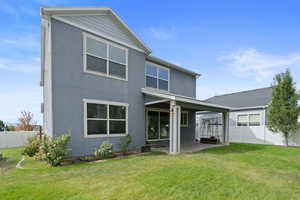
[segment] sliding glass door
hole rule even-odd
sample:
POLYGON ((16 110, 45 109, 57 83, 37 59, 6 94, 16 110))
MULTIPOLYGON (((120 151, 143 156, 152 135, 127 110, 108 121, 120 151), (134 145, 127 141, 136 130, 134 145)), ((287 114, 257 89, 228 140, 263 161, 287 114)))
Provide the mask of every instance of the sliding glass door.
POLYGON ((169 137, 169 113, 164 111, 156 111, 148 110, 147 113, 147 121, 148 119, 147 126, 147 140, 159 140, 168 139, 169 137))

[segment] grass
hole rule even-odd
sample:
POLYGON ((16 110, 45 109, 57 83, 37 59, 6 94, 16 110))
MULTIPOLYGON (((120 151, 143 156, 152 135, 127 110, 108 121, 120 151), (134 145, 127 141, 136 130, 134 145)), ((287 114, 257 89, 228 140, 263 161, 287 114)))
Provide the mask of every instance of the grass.
POLYGON ((0 199, 81 199, 116 199, 120 200, 131 199, 146 199, 157 200, 161 199, 172 200, 209 199, 213 200, 220 199, 240 199, 244 200, 251 199, 300 199, 300 148, 247 144, 231 144, 230 146, 214 148, 191 154, 183 154, 174 156, 157 153, 152 153, 148 155, 137 155, 109 160, 102 162, 80 163, 68 166, 52 168, 40 161, 35 161, 27 158, 23 164, 24 169, 13 168, 20 158, 21 148, 0 149, 8 159, 0 162, 0 199))

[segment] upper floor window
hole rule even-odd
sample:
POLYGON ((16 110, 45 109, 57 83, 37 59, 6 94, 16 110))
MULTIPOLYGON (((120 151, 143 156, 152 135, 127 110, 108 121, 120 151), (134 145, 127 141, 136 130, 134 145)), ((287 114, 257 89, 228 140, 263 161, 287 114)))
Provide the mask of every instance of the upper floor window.
POLYGON ((125 48, 107 41, 85 33, 84 36, 84 71, 88 73, 109 77, 123 80, 127 80, 127 68, 128 50, 125 48))
POLYGON ((237 115, 237 126, 260 126, 261 116, 258 112, 257 114, 241 114, 237 115))
POLYGON ((169 69, 147 62, 145 68, 146 87, 157 88, 157 89, 169 91, 169 69))

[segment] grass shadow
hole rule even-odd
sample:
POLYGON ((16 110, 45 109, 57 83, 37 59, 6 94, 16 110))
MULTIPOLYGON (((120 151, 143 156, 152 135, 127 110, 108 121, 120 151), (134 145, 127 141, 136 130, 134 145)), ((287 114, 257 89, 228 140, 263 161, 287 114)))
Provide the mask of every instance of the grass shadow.
POLYGON ((255 144, 237 143, 231 143, 230 145, 226 146, 222 146, 214 147, 195 152, 195 154, 201 153, 220 154, 236 154, 240 153, 240 154, 249 152, 265 150, 271 145, 255 144))

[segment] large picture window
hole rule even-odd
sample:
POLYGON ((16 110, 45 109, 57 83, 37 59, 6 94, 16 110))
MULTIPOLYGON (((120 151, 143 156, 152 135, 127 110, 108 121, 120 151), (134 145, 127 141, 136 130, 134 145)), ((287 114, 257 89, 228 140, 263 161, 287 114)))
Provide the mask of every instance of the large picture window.
POLYGON ((128 121, 127 116, 128 105, 124 103, 108 102, 93 100, 84 100, 85 124, 85 137, 92 137, 115 136, 121 136, 127 134, 127 125, 128 121))
POLYGON ((146 87, 149 87, 167 91, 169 90, 169 69, 147 62, 145 67, 145 71, 146 87))
POLYGON ((126 48, 120 46, 107 41, 85 33, 84 36, 84 71, 88 73, 124 80, 127 80, 127 62, 128 52, 126 48))
POLYGON ((237 126, 260 126, 261 122, 261 115, 258 113, 254 113, 256 114, 238 114, 237 117, 237 126))

